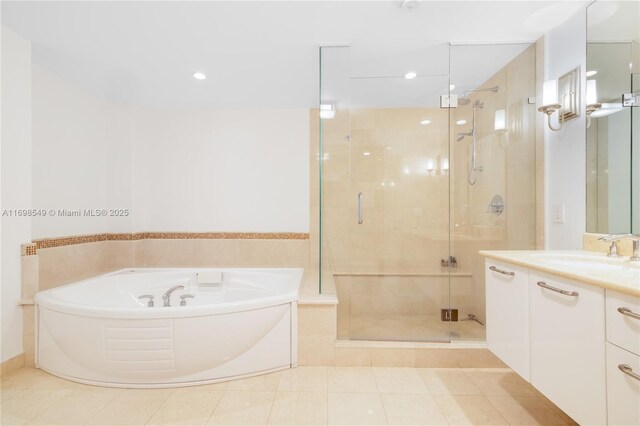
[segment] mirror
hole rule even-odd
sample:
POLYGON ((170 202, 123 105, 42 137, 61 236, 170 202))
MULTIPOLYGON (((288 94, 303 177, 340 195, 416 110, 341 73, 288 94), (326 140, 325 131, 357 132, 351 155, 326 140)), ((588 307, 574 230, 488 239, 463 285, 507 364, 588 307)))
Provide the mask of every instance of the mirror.
POLYGON ((588 118, 586 132, 587 232, 600 233, 640 233, 640 2, 598 0, 587 8, 586 110, 588 118), (623 106, 623 95, 625 94, 634 94, 638 100, 634 106, 623 106))

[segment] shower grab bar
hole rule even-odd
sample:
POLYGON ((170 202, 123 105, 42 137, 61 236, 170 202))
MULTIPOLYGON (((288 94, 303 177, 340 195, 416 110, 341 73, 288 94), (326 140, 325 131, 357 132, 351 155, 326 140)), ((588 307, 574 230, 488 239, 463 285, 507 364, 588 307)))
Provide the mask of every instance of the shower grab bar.
POLYGON ((357 196, 358 198, 358 205, 357 209, 358 219, 358 224, 362 224, 363 222, 363 193, 359 192, 357 196))
POLYGON ((514 276, 516 274, 513 272, 506 271, 496 268, 498 267, 492 266, 490 266, 489 269, 495 272, 497 272, 504 275, 510 276, 514 276))
POLYGON ((632 368, 628 365, 624 364, 620 364, 617 368, 625 374, 639 381, 640 381, 640 375, 634 373, 632 368))
POLYGON ((564 290, 551 286, 547 284, 543 281, 539 281, 541 282, 537 282, 537 285, 544 288, 557 292, 564 295, 570 296, 574 296, 574 297, 579 295, 579 293, 575 291, 568 291, 564 290))
POLYGON ((628 308, 624 307, 621 307, 617 309, 618 312, 626 316, 628 316, 635 319, 639 319, 640 321, 640 314, 636 313, 632 311, 628 308))

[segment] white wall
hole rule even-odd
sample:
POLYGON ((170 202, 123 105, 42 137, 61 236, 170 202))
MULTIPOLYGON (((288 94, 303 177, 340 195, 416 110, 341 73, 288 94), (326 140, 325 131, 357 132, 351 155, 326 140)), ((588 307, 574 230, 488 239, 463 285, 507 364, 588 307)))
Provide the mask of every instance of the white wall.
POLYGON ((105 102, 89 94, 42 68, 34 65, 32 77, 33 145, 33 204, 35 208, 57 211, 55 216, 37 217, 33 218, 33 238, 41 238, 100 233, 111 231, 126 231, 130 229, 131 218, 112 218, 100 216, 64 217, 57 213, 59 209, 77 210, 94 209, 131 208, 131 131, 128 111, 126 107, 105 102))
POLYGON ((309 232, 309 111, 305 109, 279 110, 189 110, 174 111, 138 110, 135 116, 134 193, 134 227, 136 231, 309 232))
MULTIPOLYGON (((29 209, 31 205, 31 170, 30 165, 31 145, 31 43, 2 26, 1 33, 1 160, 1 209, 29 209)), ((21 260, 20 245, 31 240, 31 222, 29 217, 15 217, 3 216, 1 222, 1 338, 1 360, 4 361, 22 353, 22 311, 18 304, 21 296, 21 260)))
MULTIPOLYGON (((586 129, 585 113, 583 109, 578 117, 566 122, 562 130, 555 132, 548 129, 545 123, 545 249, 582 249, 582 240, 586 227, 586 129), (565 204, 565 223, 553 223, 553 208, 560 204, 565 204)), ((586 9, 583 9, 573 17, 544 36, 545 73, 544 80, 555 79, 580 66, 581 88, 581 99, 584 99, 586 52, 586 9)))
POLYGON ((110 232, 154 231, 287 232, 309 232, 309 114, 307 109, 283 110, 190 110, 171 111, 135 108, 98 99, 40 67, 33 65, 33 203, 35 207, 55 211, 57 215, 33 218, 33 238, 42 238, 110 232), (59 209, 130 209, 130 217, 63 217, 57 214, 59 209))

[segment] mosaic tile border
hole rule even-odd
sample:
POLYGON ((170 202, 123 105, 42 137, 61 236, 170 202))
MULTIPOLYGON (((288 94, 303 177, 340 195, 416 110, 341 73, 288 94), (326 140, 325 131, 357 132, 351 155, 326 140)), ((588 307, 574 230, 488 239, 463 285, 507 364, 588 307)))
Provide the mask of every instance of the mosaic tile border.
POLYGON ((109 233, 52 238, 35 240, 30 244, 22 244, 22 256, 36 255, 37 250, 72 245, 90 243, 104 241, 129 241, 153 239, 236 239, 269 240, 309 240, 309 233, 255 233, 233 232, 229 233, 225 232, 145 232, 141 233, 109 233))

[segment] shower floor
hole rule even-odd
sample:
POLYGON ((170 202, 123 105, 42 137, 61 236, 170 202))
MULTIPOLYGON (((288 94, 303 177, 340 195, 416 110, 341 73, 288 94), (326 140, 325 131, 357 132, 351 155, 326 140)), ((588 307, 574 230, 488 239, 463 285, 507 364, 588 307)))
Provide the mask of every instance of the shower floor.
POLYGON ((349 340, 384 340, 407 341, 437 341, 460 340, 467 341, 472 340, 485 341, 485 327, 476 321, 466 320, 454 322, 447 322, 441 321, 440 317, 435 315, 420 315, 377 314, 368 316, 351 316, 349 320, 349 340))

